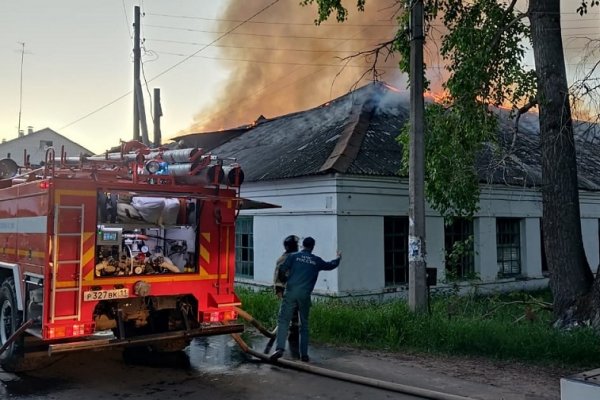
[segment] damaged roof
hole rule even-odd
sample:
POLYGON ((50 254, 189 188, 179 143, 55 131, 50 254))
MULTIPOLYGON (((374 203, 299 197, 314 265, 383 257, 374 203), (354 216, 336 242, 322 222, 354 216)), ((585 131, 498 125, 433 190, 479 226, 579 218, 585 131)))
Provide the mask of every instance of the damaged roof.
MULTIPOLYGON (((313 175, 335 173, 352 175, 401 176, 402 148, 396 139, 409 117, 409 98, 406 92, 401 93, 381 83, 371 83, 336 99, 315 108, 270 119, 261 118, 253 124, 230 130, 186 135, 175 138, 183 147, 198 147, 224 158, 234 158, 244 169, 246 181, 256 181, 282 179, 313 175)), ((478 159, 476 167, 482 182, 515 186, 540 186, 541 180, 538 114, 531 113, 521 116, 517 133, 508 111, 499 110, 499 134, 497 143, 485 145, 478 159)), ((600 130, 596 124, 576 122, 574 126, 576 138, 580 189, 600 190, 600 130)))
POLYGON ((237 130, 235 136, 227 131, 221 132, 234 137, 216 146, 211 145, 213 133, 208 136, 202 133, 176 137, 185 147, 196 146, 224 158, 229 157, 235 158, 243 167, 246 181, 253 181, 281 179, 335 172, 341 173, 398 176, 401 165, 402 149, 395 140, 408 117, 407 109, 396 101, 389 102, 384 98, 391 94, 395 99, 399 94, 384 88, 381 84, 370 84, 315 108, 270 119, 262 119, 249 129, 237 130))

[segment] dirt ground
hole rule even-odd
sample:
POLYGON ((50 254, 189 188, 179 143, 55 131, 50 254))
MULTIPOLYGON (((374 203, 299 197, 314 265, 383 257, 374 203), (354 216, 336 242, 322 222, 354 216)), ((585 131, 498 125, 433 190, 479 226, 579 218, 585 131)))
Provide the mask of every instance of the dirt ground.
MULTIPOLYGON (((125 361, 117 351, 75 353, 59 359, 48 368, 18 375, 0 372, 0 398, 20 400, 78 400, 83 398, 98 400, 159 400, 187 398, 198 398, 200 393, 210 393, 210 398, 217 400, 256 400, 275 397, 279 400, 312 399, 342 400, 357 399, 379 400, 398 399, 417 399, 415 397, 315 375, 257 361, 243 353, 229 336, 204 339, 195 339, 191 346, 175 358, 160 357, 125 361)), ((399 353, 390 353, 315 345, 310 348, 311 361, 309 365, 424 389, 464 396, 479 400, 560 400, 560 378, 580 372, 556 368, 538 367, 512 362, 497 362, 480 358, 452 357, 399 353)), ((259 339, 250 344, 258 351, 264 349, 265 341, 259 339)))
MULTIPOLYGON (((499 388, 505 388, 523 394, 526 398, 537 399, 560 399, 560 379, 583 371, 547 366, 535 366, 518 362, 498 361, 475 357, 447 356, 420 354, 369 352, 358 351, 358 353, 371 358, 377 358, 383 360, 392 360, 405 366, 409 366, 467 381, 499 388)), ((350 350, 356 353, 358 350, 350 350)))

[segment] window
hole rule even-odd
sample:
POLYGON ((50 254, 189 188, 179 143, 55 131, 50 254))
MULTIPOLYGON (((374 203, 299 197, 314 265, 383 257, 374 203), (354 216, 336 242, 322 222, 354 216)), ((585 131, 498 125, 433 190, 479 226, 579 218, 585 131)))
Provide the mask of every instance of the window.
POLYGON ((42 150, 45 150, 53 145, 53 141, 49 140, 40 140, 39 148, 42 150))
POLYGON ((520 226, 520 220, 513 218, 497 218, 496 223, 497 249, 497 262, 499 271, 498 274, 502 277, 507 277, 519 275, 521 271, 520 226))
POLYGON ((445 226, 445 263, 447 275, 457 279, 466 279, 470 277, 474 274, 474 255, 473 232, 473 224, 472 220, 461 218, 457 218, 450 224, 445 226))
POLYGON ((540 222, 540 227, 541 257, 541 263, 542 273, 544 276, 548 276, 549 274, 548 266, 547 261, 546 254, 545 243, 542 224, 540 222))
POLYGON ((384 217, 384 251, 385 285, 390 286, 408 283, 408 235, 409 229, 407 217, 393 217, 384 217))
POLYGON ((236 221, 236 275, 241 277, 250 278, 254 278, 254 270, 253 263, 254 259, 253 236, 253 217, 239 217, 236 221))

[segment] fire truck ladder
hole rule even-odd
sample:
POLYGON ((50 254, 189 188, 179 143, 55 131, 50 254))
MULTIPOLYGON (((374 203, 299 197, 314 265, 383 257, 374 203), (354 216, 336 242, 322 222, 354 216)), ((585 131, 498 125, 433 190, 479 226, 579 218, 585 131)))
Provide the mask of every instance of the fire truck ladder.
POLYGON ((70 206, 56 205, 55 210, 54 226, 53 249, 53 266, 52 289, 50 313, 50 318, 52 323, 58 320, 65 320, 76 319, 78 322, 81 318, 82 296, 82 270, 83 248, 84 218, 84 203, 79 206, 70 206), (75 303, 75 314, 71 315, 64 315, 56 316, 56 295, 61 292, 73 292, 77 295, 75 303), (76 232, 60 232, 60 210, 74 210, 79 211, 80 231, 76 232), (71 260, 63 259, 59 256, 61 239, 67 237, 79 237, 79 259, 71 260), (67 264, 76 266, 74 277, 76 280, 76 285, 67 287, 57 287, 58 274, 61 266, 67 264))

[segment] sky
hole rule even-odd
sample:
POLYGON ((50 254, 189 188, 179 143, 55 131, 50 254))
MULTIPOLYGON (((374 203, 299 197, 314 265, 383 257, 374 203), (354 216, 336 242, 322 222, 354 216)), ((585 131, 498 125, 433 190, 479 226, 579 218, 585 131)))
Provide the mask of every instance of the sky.
MULTIPOLYGON (((392 36, 395 29, 388 7, 393 0, 369 0, 365 13, 352 12, 346 24, 328 22, 319 27, 314 27, 315 9, 299 7, 299 0, 168 0, 22 0, 18 1, 0 0, 0 93, 0 139, 10 140, 18 136, 19 112, 21 129, 26 131, 30 125, 34 131, 48 127, 98 154, 133 136, 133 27, 133 9, 137 4, 143 10, 142 20, 144 89, 149 131, 152 139, 151 104, 148 92, 160 87, 163 113, 161 124, 164 140, 185 133, 229 128, 252 122, 261 115, 271 117, 316 106, 345 93, 360 79, 369 60, 352 60, 344 70, 340 58, 357 51, 366 50, 392 36)), ((574 12, 578 0, 570 0, 563 15, 568 68, 573 73, 579 68, 584 36, 600 39, 600 21, 597 9, 581 20, 574 12)), ((382 64, 383 79, 403 88, 406 82, 396 70, 398 60, 392 57, 382 64)), ((373 79, 368 73, 360 83, 373 79)))

